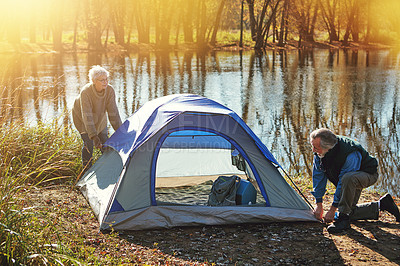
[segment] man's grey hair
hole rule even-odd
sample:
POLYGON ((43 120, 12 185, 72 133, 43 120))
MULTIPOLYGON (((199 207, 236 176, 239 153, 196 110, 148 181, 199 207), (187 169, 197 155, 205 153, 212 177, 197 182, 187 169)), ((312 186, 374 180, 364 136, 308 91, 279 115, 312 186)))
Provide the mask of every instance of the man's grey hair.
POLYGON ((106 75, 108 79, 109 75, 109 72, 105 69, 102 67, 98 65, 93 65, 89 71, 89 72, 88 76, 91 83, 94 83, 94 80, 100 76, 105 75, 106 75))
POLYGON ((324 149, 331 149, 337 144, 338 140, 336 135, 330 130, 326 128, 319 128, 321 129, 314 130, 310 135, 310 139, 315 140, 313 139, 320 138, 320 146, 324 149))

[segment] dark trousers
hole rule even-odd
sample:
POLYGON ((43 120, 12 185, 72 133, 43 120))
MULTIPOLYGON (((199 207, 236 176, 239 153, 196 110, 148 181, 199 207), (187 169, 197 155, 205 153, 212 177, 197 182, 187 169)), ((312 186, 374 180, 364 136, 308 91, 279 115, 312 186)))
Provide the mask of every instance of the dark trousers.
MULTIPOLYGON (((83 141, 82 156, 82 161, 83 167, 87 169, 91 167, 92 163, 93 150, 94 146, 93 140, 90 139, 87 133, 81 134, 81 136, 83 141)), ((104 144, 108 138, 107 129, 106 127, 105 129, 98 134, 99 137, 102 144, 104 144)))
POLYGON ((343 174, 342 183, 341 197, 338 208, 340 213, 344 213, 350 215, 350 220, 365 220, 369 219, 374 220, 378 219, 379 215, 379 211, 378 202, 372 202, 361 204, 357 204, 363 189, 368 187, 372 185, 377 182, 378 177, 378 173, 372 174, 360 171, 343 174))

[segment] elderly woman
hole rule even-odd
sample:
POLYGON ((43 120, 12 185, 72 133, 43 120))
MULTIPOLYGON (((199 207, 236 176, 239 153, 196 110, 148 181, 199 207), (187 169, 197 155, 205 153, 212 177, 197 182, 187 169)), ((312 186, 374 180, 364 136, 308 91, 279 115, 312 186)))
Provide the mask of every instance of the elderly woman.
POLYGON ((84 168, 90 167, 92 163, 93 146, 101 150, 103 144, 107 139, 107 121, 106 112, 107 112, 109 120, 114 130, 118 129, 122 123, 116 103, 114 90, 108 83, 109 72, 101 66, 96 65, 91 68, 88 75, 90 82, 84 86, 75 101, 72 110, 73 123, 81 135, 84 144, 82 151, 82 161, 84 168))

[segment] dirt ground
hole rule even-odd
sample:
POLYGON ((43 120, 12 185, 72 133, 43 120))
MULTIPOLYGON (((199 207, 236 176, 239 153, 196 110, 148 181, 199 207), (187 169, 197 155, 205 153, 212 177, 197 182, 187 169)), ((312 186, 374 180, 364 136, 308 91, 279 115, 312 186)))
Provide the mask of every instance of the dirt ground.
MULTIPOLYGON (((248 224, 221 226, 212 226, 192 227, 105 234, 99 232, 99 224, 92 212, 90 207, 80 192, 74 188, 62 185, 56 185, 51 187, 35 189, 30 193, 25 205, 39 207, 53 224, 63 224, 64 242, 71 246, 80 245, 80 250, 84 249, 91 250, 93 256, 97 258, 97 263, 104 264, 126 263, 128 265, 270 265, 379 265, 400 265, 400 224, 396 222, 394 217, 387 213, 382 212, 379 221, 369 221, 355 222, 347 233, 340 235, 332 235, 328 233, 324 224, 315 222, 248 224)), ((364 192, 361 201, 379 200, 380 195, 376 193, 364 192)), ((94 259, 87 258, 89 263, 94 259)), ((81 251, 77 256, 83 256, 81 251)))

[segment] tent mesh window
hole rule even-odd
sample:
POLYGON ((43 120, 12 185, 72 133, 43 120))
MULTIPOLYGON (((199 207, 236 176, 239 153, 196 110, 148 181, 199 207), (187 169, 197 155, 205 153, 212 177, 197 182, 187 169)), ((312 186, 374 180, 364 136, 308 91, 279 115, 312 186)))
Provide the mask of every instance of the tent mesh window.
POLYGON ((231 143, 224 138, 216 134, 211 132, 187 130, 172 132, 163 142, 157 159, 156 172, 156 197, 157 205, 207 205, 208 198, 210 193, 213 182, 221 175, 225 176, 236 175, 242 179, 251 181, 257 191, 256 202, 253 206, 260 205, 265 206, 265 202, 254 179, 250 168, 231 143))

